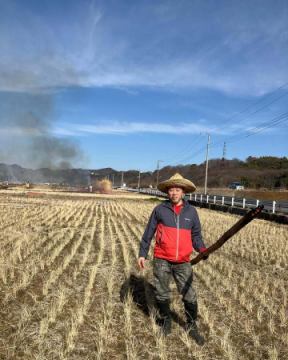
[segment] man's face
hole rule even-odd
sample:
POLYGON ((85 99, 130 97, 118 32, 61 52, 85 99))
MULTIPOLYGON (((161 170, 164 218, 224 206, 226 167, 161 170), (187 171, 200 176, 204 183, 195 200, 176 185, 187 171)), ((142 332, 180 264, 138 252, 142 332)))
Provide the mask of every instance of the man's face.
POLYGON ((184 195, 184 192, 182 188, 178 187, 172 187, 168 189, 168 196, 172 203, 176 204, 179 203, 184 195))

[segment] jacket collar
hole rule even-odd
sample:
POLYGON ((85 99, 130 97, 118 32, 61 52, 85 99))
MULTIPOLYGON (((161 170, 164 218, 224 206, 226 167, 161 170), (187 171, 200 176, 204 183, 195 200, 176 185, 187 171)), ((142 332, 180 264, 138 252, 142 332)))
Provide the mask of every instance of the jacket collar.
MULTIPOLYGON (((172 210, 173 210, 173 206, 172 202, 168 199, 169 200, 165 200, 162 204, 163 204, 163 206, 167 207, 172 210)), ((187 200, 183 199, 183 208, 187 207, 189 204, 187 200)))

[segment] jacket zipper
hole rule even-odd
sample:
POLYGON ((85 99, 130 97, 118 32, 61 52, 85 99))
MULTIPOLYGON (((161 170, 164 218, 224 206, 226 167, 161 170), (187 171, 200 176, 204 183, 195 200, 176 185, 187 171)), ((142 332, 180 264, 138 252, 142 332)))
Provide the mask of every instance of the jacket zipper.
POLYGON ((177 236, 176 251, 176 260, 178 260, 179 244, 179 220, 180 214, 178 215, 177 213, 177 223, 176 221, 177 229, 177 236))
POLYGON ((179 226, 180 220, 180 215, 183 211, 183 207, 178 215, 177 213, 175 217, 175 215, 174 208, 173 210, 174 218, 176 225, 177 229, 176 246, 176 260, 178 260, 179 246, 179 232, 180 224, 179 226))

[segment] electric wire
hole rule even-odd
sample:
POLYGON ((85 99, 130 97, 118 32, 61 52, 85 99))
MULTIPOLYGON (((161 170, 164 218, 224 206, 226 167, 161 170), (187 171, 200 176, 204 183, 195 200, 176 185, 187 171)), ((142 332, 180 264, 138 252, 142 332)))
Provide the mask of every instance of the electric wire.
POLYGON ((195 139, 191 139, 188 145, 189 146, 185 148, 185 150, 178 153, 177 156, 174 157, 167 160, 166 158, 165 162, 169 162, 171 164, 175 163, 179 161, 182 161, 183 157, 183 155, 187 153, 188 152, 192 151, 199 143, 202 139, 203 138, 203 134, 199 134, 195 139))
MULTIPOLYGON (((271 92, 263 96, 263 97, 252 104, 251 104, 237 113, 233 115, 221 123, 221 128, 219 127, 212 130, 214 131, 219 130, 226 124, 240 115, 242 115, 255 106, 261 103, 267 98, 271 97, 274 94, 288 86, 288 82, 286 82, 282 84, 282 85, 271 92)), ((260 108, 256 110, 247 116, 246 115, 246 119, 251 116, 261 111, 282 98, 288 95, 288 94, 287 90, 285 93, 283 93, 260 108)))
MULTIPOLYGON (((283 122, 287 121, 288 119, 288 112, 281 113, 283 114, 278 115, 273 118, 266 121, 252 128, 250 128, 241 132, 236 135, 225 138, 225 142, 227 143, 231 143, 236 141, 240 141, 242 139, 256 135, 269 128, 275 127, 283 122)), ((212 142, 211 147, 215 148, 215 147, 219 146, 220 141, 213 144, 212 142)), ((221 147, 222 145, 222 140, 221 142, 221 147)))

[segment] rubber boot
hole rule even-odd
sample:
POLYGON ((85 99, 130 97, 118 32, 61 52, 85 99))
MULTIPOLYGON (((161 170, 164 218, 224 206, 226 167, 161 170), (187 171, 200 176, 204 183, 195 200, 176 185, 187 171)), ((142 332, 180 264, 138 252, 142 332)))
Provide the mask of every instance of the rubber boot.
POLYGON ((157 322, 161 327, 162 332, 164 336, 166 336, 170 334, 172 325, 170 309, 170 304, 169 300, 163 301, 159 301, 157 300, 156 302, 157 308, 159 312, 160 318, 157 322))
POLYGON ((189 303, 184 301, 185 312, 187 320, 186 329, 189 335, 194 339, 197 344, 201 346, 204 345, 205 341, 203 337, 203 336, 200 335, 196 322, 197 319, 198 307, 197 303, 189 303))

